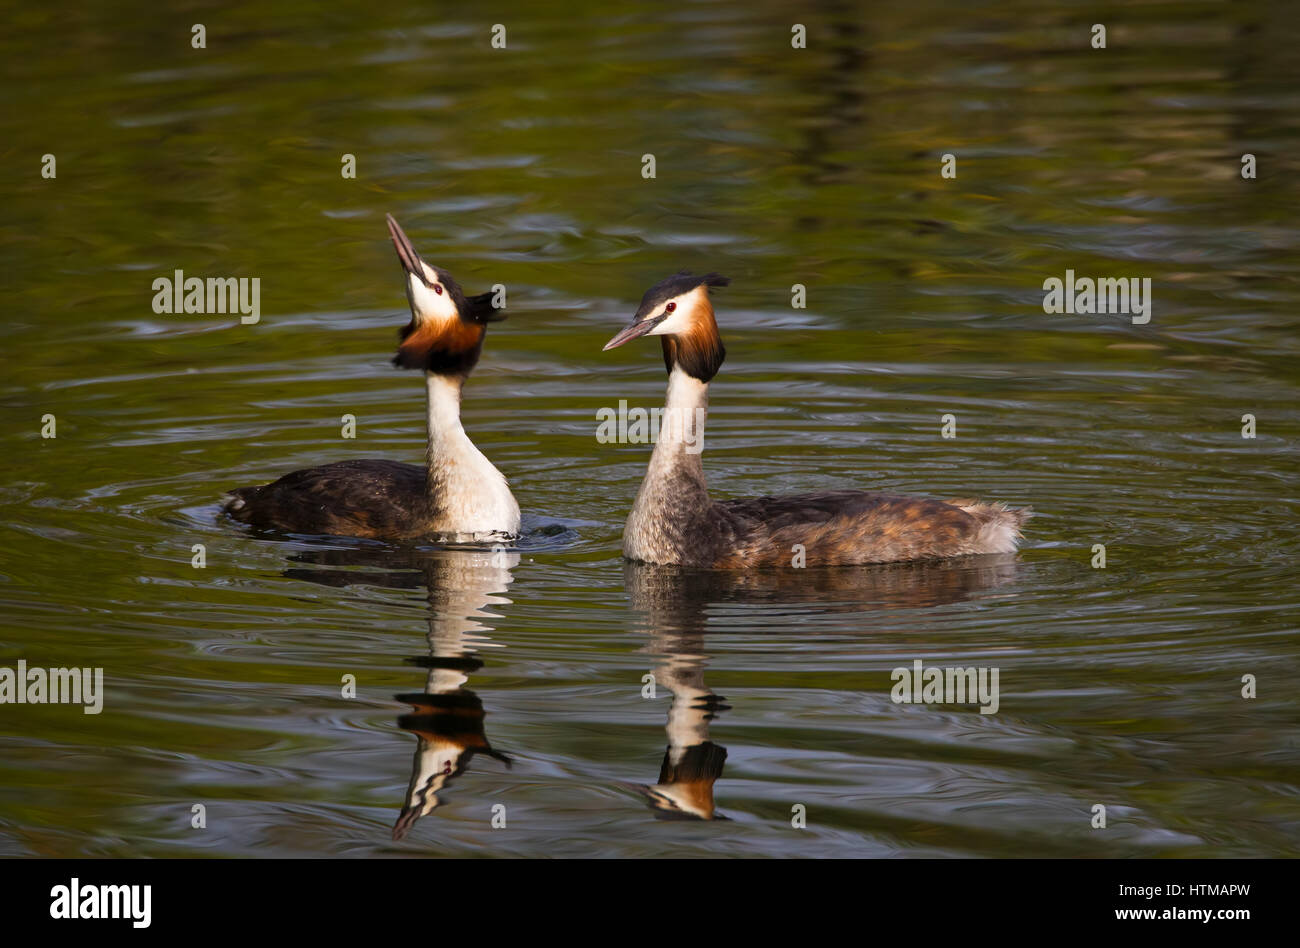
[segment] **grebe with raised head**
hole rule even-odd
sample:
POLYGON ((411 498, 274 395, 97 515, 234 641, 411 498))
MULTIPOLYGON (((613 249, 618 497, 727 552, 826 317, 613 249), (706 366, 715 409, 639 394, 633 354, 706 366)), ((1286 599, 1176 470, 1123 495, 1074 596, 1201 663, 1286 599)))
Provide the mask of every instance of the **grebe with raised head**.
POLYGON ((448 272, 424 262, 393 217, 386 214, 389 231, 404 272, 412 319, 402 330, 394 365, 425 371, 428 417, 428 446, 425 466, 376 459, 348 460, 293 472, 267 485, 233 489, 225 508, 232 517, 255 527, 295 533, 397 540, 429 537, 464 542, 514 538, 518 533, 521 513, 504 477, 471 441, 460 423, 461 390, 481 354, 487 323, 505 318, 492 307, 490 292, 468 298, 448 272))
POLYGON ((645 294, 631 324, 604 345, 606 351, 642 336, 660 336, 669 380, 659 436, 624 530, 623 553, 629 559, 650 563, 725 569, 792 566, 801 558, 805 566, 854 565, 1014 552, 1030 510, 964 500, 941 501, 882 493, 850 490, 713 502, 707 490, 701 457, 703 424, 708 404, 708 387, 726 357, 707 288, 727 285, 731 281, 714 273, 696 277, 683 271, 652 286, 645 294))

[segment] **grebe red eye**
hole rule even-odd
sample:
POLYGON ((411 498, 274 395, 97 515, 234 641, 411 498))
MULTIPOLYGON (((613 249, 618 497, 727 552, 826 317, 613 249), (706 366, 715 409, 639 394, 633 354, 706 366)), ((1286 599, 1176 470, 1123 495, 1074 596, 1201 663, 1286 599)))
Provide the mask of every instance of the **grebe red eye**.
POLYGON ((676 307, 676 303, 671 301, 666 304, 665 309, 665 313, 671 313, 675 311, 676 307))
POLYGON ((443 287, 439 284, 434 284, 433 288, 436 294, 441 295, 443 294, 443 287))

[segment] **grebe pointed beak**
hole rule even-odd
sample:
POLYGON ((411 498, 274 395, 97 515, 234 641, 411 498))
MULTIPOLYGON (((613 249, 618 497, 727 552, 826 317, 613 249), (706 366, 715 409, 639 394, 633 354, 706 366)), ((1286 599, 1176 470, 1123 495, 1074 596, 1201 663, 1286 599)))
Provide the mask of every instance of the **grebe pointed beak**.
POLYGON ((421 258, 415 249, 412 243, 391 214, 386 214, 386 219, 390 235, 402 265, 408 274, 414 275, 422 281, 426 280, 421 258))
POLYGON ((667 316, 660 316, 655 318, 636 321, 623 329, 604 345, 602 351, 606 351, 623 345, 650 332, 664 320, 667 316))

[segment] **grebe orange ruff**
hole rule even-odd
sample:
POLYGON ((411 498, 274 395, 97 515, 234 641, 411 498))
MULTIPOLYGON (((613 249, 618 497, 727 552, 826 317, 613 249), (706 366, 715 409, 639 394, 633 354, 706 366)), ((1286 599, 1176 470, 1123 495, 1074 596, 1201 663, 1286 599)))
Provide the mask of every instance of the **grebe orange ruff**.
POLYGON ((520 511, 504 477, 468 438, 460 422, 461 389, 480 356, 487 323, 505 318, 490 306, 491 293, 467 298, 448 272, 424 262, 396 221, 387 214, 388 228, 403 269, 412 318, 403 330, 394 365, 423 370, 427 378, 428 448, 425 466, 375 459, 343 461, 291 473, 268 485, 233 489, 225 508, 235 519, 260 528, 296 533, 398 540, 431 537, 465 543, 512 538, 519 533, 520 511))
POLYGON ((1014 552, 1030 510, 963 500, 941 501, 854 490, 714 502, 708 495, 700 453, 709 385, 726 357, 707 288, 727 285, 730 281, 714 273, 696 277, 684 271, 651 287, 645 294, 632 322, 605 345, 605 351, 642 336, 660 336, 669 379, 659 437, 624 530, 623 552, 627 558, 648 563, 724 569, 793 566, 801 547, 804 566, 851 565, 943 558, 974 554, 1014 552))

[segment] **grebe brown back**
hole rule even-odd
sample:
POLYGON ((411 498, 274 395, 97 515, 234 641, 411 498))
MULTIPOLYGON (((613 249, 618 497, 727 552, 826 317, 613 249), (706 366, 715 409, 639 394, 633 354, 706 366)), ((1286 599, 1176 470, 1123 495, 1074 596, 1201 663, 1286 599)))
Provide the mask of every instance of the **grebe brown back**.
POLYGON ((490 293, 468 298, 449 273, 422 260, 396 221, 387 214, 388 229, 403 269, 412 318, 401 332, 395 366, 422 369, 427 377, 428 447, 425 466, 375 459, 343 461, 293 472, 268 485, 233 489, 224 508, 233 518, 260 528, 296 533, 400 540, 427 537, 461 541, 483 541, 516 537, 520 523, 519 509, 504 477, 469 439, 460 422, 461 389, 481 354, 487 323, 505 318, 492 307, 490 293))
POLYGON ((1030 510, 964 500, 941 501, 857 490, 839 490, 811 494, 722 501, 710 500, 700 456, 709 385, 726 357, 707 288, 730 283, 714 272, 700 277, 682 272, 648 289, 631 323, 605 345, 606 351, 646 334, 660 336, 669 379, 659 436, 645 476, 625 526, 623 552, 629 559, 650 563, 724 569, 865 564, 941 558, 975 554, 1014 552, 1030 510))

